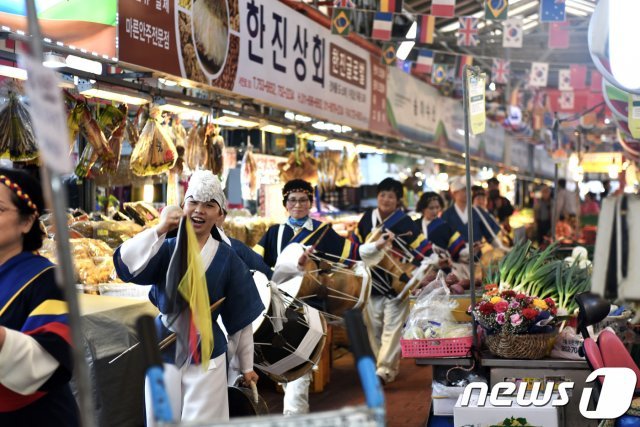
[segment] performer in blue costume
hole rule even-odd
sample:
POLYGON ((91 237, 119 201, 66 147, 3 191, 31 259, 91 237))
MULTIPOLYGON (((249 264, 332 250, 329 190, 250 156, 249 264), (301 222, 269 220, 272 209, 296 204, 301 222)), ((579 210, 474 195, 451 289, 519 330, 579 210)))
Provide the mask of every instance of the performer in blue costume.
MULTIPOLYGON (((386 272, 373 266, 372 271, 373 288, 367 307, 370 341, 376 356, 377 374, 383 383, 395 381, 399 368, 401 330, 409 311, 409 300, 396 298, 397 294, 392 285, 392 277, 386 272)), ((432 246, 412 220, 400 207, 403 195, 403 188, 401 182, 387 177, 377 185, 377 209, 366 209, 350 239, 357 244, 367 241, 368 237, 377 227, 382 226, 385 230, 389 230, 405 243, 405 247, 413 253, 415 265, 432 254, 432 246)), ((404 249, 394 242, 395 253, 403 253, 404 249)))
MULTIPOLYGON (((295 179, 286 183, 282 190, 283 198, 283 204, 289 213, 289 217, 286 223, 270 227, 254 249, 264 260, 271 267, 275 266, 278 256, 287 245, 294 242, 309 246, 316 245, 316 254, 331 261, 341 262, 349 266, 353 261, 362 259, 366 264, 375 264, 380 261, 382 253, 380 249, 387 245, 388 234, 374 243, 363 245, 356 244, 338 235, 328 224, 317 221, 309 217, 313 199, 313 187, 305 180, 295 179)), ((309 412, 308 394, 311 377, 311 372, 296 380, 284 385, 285 391, 283 414, 289 415, 309 412)), ((313 306, 315 302, 307 298, 306 302, 313 306)))
POLYGON ((448 251, 452 259, 457 262, 460 256, 466 249, 466 243, 459 233, 451 228, 445 221, 440 218, 440 214, 444 207, 444 202, 441 196, 434 192, 424 192, 420 198, 416 206, 416 211, 423 215, 414 221, 416 225, 422 232, 425 237, 434 245, 448 251))
MULTIPOLYGON (((212 324, 214 339, 214 346, 208 371, 193 360, 176 366, 175 347, 163 355, 165 366, 165 380, 175 418, 184 421, 211 421, 228 419, 227 379, 225 353, 228 343, 216 320, 220 316, 233 344, 228 345, 237 351, 245 382, 258 381, 258 376, 253 370, 253 333, 250 324, 264 309, 247 267, 228 245, 222 244, 211 236, 212 229, 221 217, 224 197, 219 180, 209 171, 196 171, 191 178, 182 210, 173 206, 165 209, 158 225, 139 234, 119 247, 114 254, 114 261, 118 275, 124 280, 139 284, 153 285, 149 298, 159 309, 158 326, 161 339, 171 333, 165 314, 170 310, 166 287, 167 268, 176 244, 175 239, 165 239, 166 233, 177 227, 183 215, 191 221, 200 247, 210 303, 226 298, 221 306, 212 313, 212 324)), ((147 408, 147 424, 153 424, 151 408, 147 408)))
MULTIPOLYGON (((449 224, 455 231, 459 232, 463 239, 468 243, 468 218, 466 192, 466 181, 464 175, 453 179, 450 185, 450 189, 453 195, 454 203, 451 207, 444 211, 441 218, 449 224)), ((472 219, 474 240, 473 245, 473 250, 477 258, 481 256, 480 247, 484 238, 491 244, 494 238, 490 229, 486 227, 479 214, 473 214, 472 219)))
POLYGON ((40 228, 38 218, 45 208, 40 184, 25 173, 14 170, 0 169, 0 426, 78 426, 78 409, 69 386, 72 371, 71 342, 67 316, 68 310, 61 293, 55 282, 54 265, 46 259, 33 253, 42 246, 44 234, 40 228))

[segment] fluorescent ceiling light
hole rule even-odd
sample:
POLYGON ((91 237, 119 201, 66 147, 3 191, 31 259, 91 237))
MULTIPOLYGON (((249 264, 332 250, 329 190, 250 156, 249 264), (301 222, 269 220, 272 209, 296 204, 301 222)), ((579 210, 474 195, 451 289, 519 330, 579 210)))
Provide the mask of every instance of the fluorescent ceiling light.
POLYGON ((539 25, 539 22, 537 21, 531 21, 522 26, 523 31, 526 31, 535 27, 539 25))
POLYGON ((533 1, 527 4, 511 9, 511 7, 508 11, 508 15, 509 17, 513 17, 525 11, 538 6, 538 2, 537 1, 533 1))
POLYGON ((172 87, 178 85, 178 82, 168 79, 160 77, 161 78, 158 78, 159 83, 163 84, 165 86, 172 87))
POLYGON ((52 68, 61 68, 67 66, 65 59, 63 56, 53 52, 49 52, 44 54, 42 63, 45 67, 52 68))
POLYGON ((276 134, 291 134, 292 130, 288 128, 283 127, 276 125, 270 124, 266 124, 262 126, 259 129, 265 132, 268 132, 276 134))
POLYGON ((299 137, 306 140, 317 141, 325 141, 329 138, 327 136, 305 132, 299 135, 299 137))
POLYGON ((574 2, 569 1, 571 0, 567 0, 566 5, 566 7, 586 12, 589 14, 593 12, 594 10, 594 6, 592 5, 586 5, 582 3, 574 2))
POLYGON ((389 152, 389 150, 381 149, 377 147, 369 145, 363 144, 357 144, 356 146, 356 150, 358 153, 365 154, 384 154, 388 152, 389 152))
POLYGON ((137 92, 123 90, 112 87, 107 87, 97 84, 87 83, 83 83, 78 86, 79 93, 86 97, 94 97, 125 103, 127 104, 140 105, 146 104, 152 101, 151 96, 137 92))
POLYGON ((102 74, 102 63, 92 60, 87 59, 73 55, 68 55, 66 58, 66 65, 67 67, 90 73, 99 75, 102 74))
POLYGON ((589 15, 589 12, 588 12, 567 6, 565 7, 566 13, 567 13, 572 15, 585 17, 589 15))
POLYGON ((251 128, 255 127, 259 125, 259 123, 254 121, 242 119, 234 115, 223 115, 212 120, 212 123, 222 126, 232 127, 251 128))
POLYGON ((299 114, 290 111, 286 111, 284 115, 285 118, 292 121, 297 121, 307 123, 305 122, 309 122, 313 119, 311 117, 299 114))
POLYGON ((438 31, 441 33, 451 32, 459 29, 459 22, 454 22, 452 23, 447 25, 439 29, 438 31))
MULTIPOLYGON (((396 55, 400 60, 405 60, 408 56, 415 44, 415 41, 405 41, 400 44, 396 55)), ((410 39, 415 39, 417 34, 417 22, 414 21, 410 27, 410 28, 406 34, 405 38, 410 39)))
POLYGON ((27 80, 27 74, 26 70, 18 68, 0 64, 0 75, 6 77, 22 80, 27 80))
POLYGON ((158 107, 163 111, 165 111, 180 115, 181 116, 185 115, 192 116, 199 118, 206 115, 210 113, 210 110, 206 108, 198 106, 190 106, 182 105, 178 103, 169 103, 169 102, 158 107))
POLYGON ((314 143, 315 147, 320 148, 325 148, 330 150, 341 151, 345 148, 349 149, 354 147, 352 142, 338 139, 331 139, 324 141, 317 141, 314 143))

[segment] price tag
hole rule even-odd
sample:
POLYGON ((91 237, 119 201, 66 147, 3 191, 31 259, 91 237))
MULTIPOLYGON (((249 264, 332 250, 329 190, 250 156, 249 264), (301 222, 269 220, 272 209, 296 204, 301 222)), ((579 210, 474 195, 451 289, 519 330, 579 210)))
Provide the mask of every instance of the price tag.
POLYGON ((640 138, 640 96, 631 94, 629 94, 628 97, 629 98, 628 105, 628 121, 629 129, 633 138, 640 138))
POLYGON ((41 62, 23 55, 20 59, 21 66, 27 70, 26 93, 29 99, 28 109, 30 113, 33 126, 42 161, 55 172, 62 174, 72 173, 73 168, 69 153, 69 141, 66 115, 61 90, 58 86, 60 79, 54 71, 43 66, 41 62))
POLYGON ((485 108, 485 80, 484 75, 475 75, 468 69, 466 77, 467 78, 469 91, 468 97, 469 107, 469 116, 470 126, 472 134, 477 135, 483 133, 485 130, 486 119, 485 108))

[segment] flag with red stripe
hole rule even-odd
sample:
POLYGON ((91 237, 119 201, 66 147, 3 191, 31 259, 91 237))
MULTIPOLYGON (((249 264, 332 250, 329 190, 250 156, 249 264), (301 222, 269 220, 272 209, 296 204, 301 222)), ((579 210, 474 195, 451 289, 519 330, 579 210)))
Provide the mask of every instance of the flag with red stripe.
POLYGON ((393 14, 391 13, 376 12, 374 17, 372 35, 371 33, 371 38, 379 40, 383 40, 388 41, 391 37, 393 22, 393 14))
POLYGON ((431 11, 431 15, 442 17, 454 17, 455 13, 455 0, 432 0, 431 11))
POLYGON ((435 16, 429 15, 418 15, 417 24, 417 35, 416 39, 417 43, 428 44, 432 44, 433 42, 435 26, 435 16))
POLYGON ((382 12, 400 13, 402 12, 403 4, 403 0, 380 0, 380 4, 379 9, 382 12))

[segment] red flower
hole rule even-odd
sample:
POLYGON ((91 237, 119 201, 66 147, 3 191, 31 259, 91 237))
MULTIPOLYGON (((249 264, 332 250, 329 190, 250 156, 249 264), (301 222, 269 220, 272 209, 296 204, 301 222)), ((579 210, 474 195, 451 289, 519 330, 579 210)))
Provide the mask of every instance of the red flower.
POLYGON ((532 308, 524 308, 522 312, 523 315, 526 319, 531 320, 537 317, 538 313, 538 311, 532 308))
POLYGON ((522 300, 526 298, 526 295, 522 293, 519 293, 515 295, 515 298, 519 300, 522 300))
POLYGON ((544 299, 544 300, 550 308, 551 307, 555 307, 555 303, 553 299, 549 297, 547 298, 544 299))
POLYGON ((485 303, 480 305, 479 308, 480 313, 484 315, 489 315, 493 313, 494 311, 494 304, 490 303, 491 302, 487 302, 485 303))
POLYGON ((507 291, 503 291, 501 295, 502 295, 502 297, 506 299, 507 298, 512 298, 516 296, 516 295, 515 291, 511 290, 505 290, 507 291))
POLYGON ((508 302, 503 300, 503 301, 498 302, 494 305, 495 309, 495 311, 499 313, 503 313, 507 311, 509 305, 508 302))
POLYGON ((557 308, 555 307, 551 307, 550 309, 550 313, 555 316, 557 313, 557 308))

